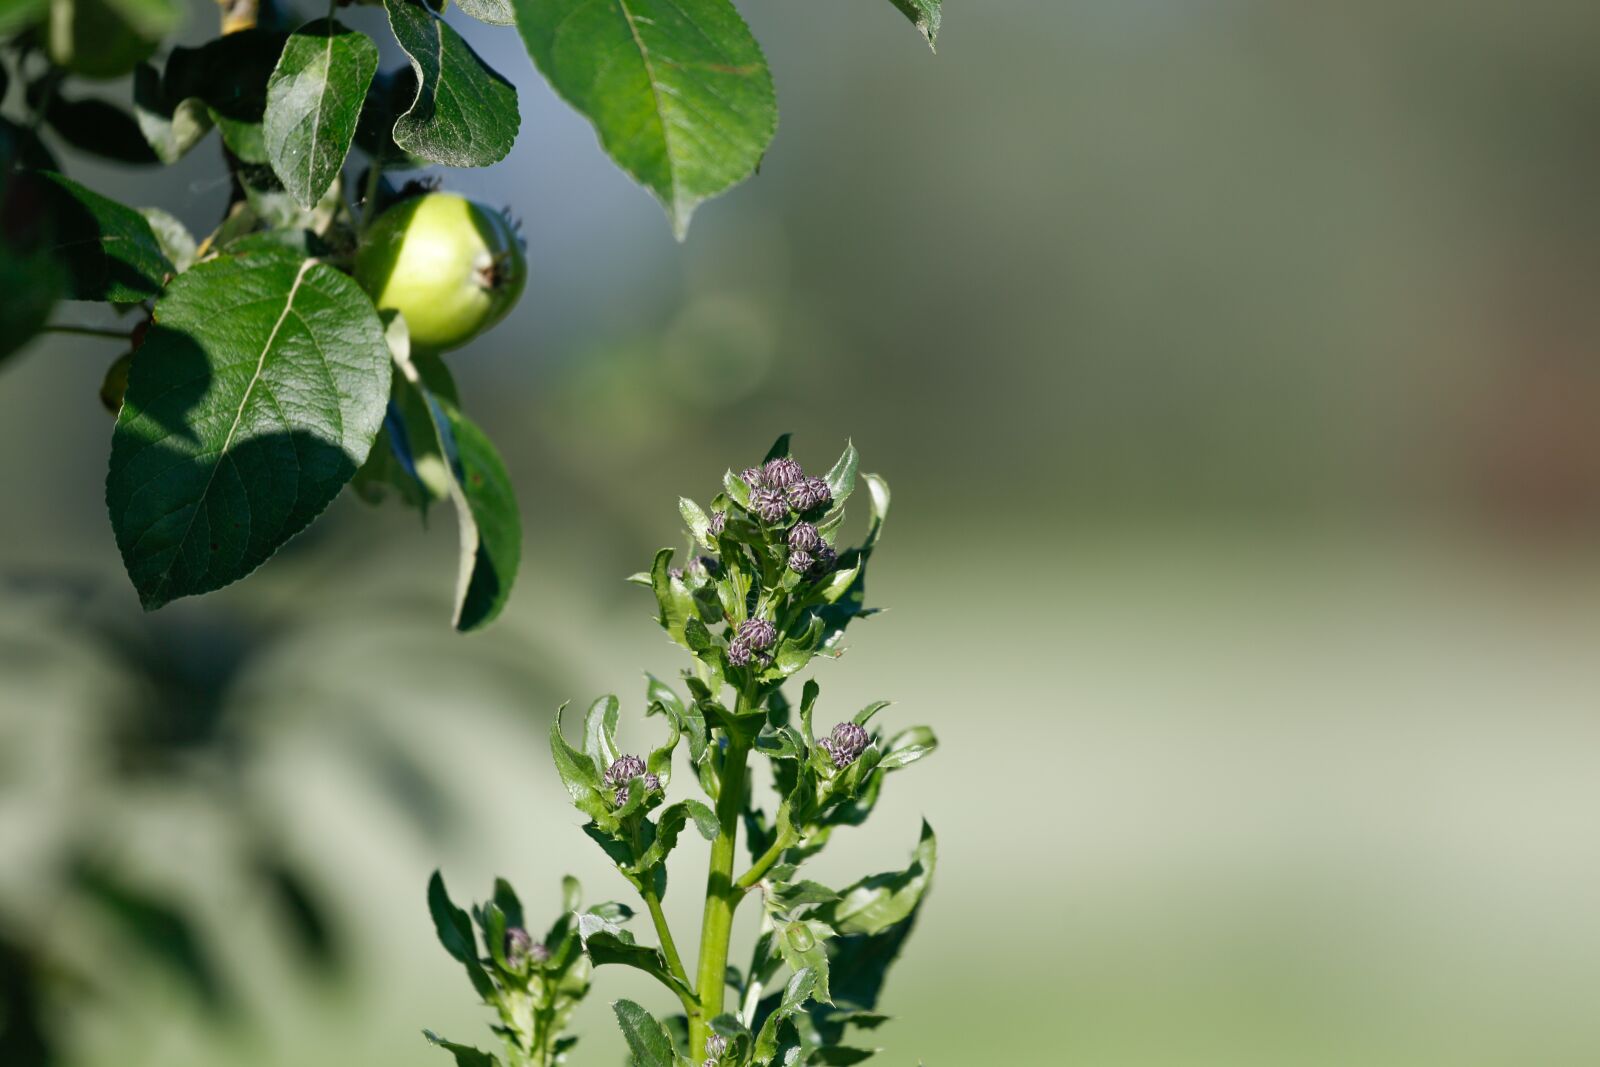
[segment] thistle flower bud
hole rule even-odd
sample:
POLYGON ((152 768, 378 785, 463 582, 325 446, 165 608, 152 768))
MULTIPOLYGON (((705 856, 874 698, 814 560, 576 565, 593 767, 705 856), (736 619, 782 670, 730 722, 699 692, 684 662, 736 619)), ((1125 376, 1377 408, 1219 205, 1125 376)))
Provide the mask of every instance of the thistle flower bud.
POLYGON ((801 549, 794 549, 789 554, 787 561, 788 568, 795 573, 803 575, 812 569, 816 561, 809 553, 801 549))
POLYGON ((750 509, 764 522, 770 524, 782 523, 786 518, 789 510, 789 501, 784 492, 776 489, 761 488, 753 491, 750 495, 750 509))
POLYGON ((767 487, 762 468, 756 467, 751 467, 743 470, 739 477, 752 491, 767 487))
POLYGON ((832 502, 831 490, 822 478, 810 477, 786 487, 787 501, 798 511, 805 512, 826 506, 832 502))
POLYGON ((784 489, 805 479, 805 474, 799 463, 791 458, 781 457, 768 461, 761 470, 767 487, 777 489, 784 489))
POLYGON ((736 667, 743 667, 749 664, 753 655, 749 645, 745 641, 736 638, 730 645, 727 655, 729 665, 736 667))
POLYGON ((776 642, 777 634, 775 626, 768 620, 757 618, 751 618, 740 623, 737 630, 736 641, 745 643, 751 651, 762 651, 772 646, 776 642))
POLYGON ((521 927, 512 927, 506 930, 503 949, 506 959, 514 967, 519 967, 533 956, 535 943, 527 930, 521 927))
POLYGON ((709 531, 713 537, 720 537, 725 528, 726 522, 726 511, 713 511, 710 516, 709 521, 709 531))
POLYGON ((668 572, 669 578, 681 580, 685 577, 685 569, 681 567, 671 567, 668 572))
POLYGON ((603 777, 604 785, 614 789, 625 785, 633 778, 641 776, 647 773, 646 763, 638 756, 626 754, 619 757, 610 764, 603 777))
POLYGON ((787 535, 787 544, 791 549, 810 552, 814 551, 823 541, 815 526, 807 522, 799 522, 790 528, 787 535))
POLYGON ((713 1058, 720 1057, 727 1047, 727 1039, 722 1035, 717 1033, 713 1033, 707 1036, 706 1045, 706 1052, 713 1058))
POLYGON ((837 564, 837 555, 834 549, 823 541, 813 552, 813 561, 811 573, 819 576, 832 572, 837 564))
POLYGON ((864 727, 852 722, 841 722, 835 726, 830 737, 821 739, 817 744, 829 754, 836 768, 843 769, 854 763, 869 742, 869 736, 864 727))

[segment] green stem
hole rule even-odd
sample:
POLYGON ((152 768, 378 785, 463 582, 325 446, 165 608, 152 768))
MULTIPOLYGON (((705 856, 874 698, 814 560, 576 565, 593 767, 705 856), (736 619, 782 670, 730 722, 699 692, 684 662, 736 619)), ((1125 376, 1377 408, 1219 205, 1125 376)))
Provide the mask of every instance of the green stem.
POLYGON ((61 324, 53 324, 43 327, 43 332, 107 338, 127 341, 131 341, 131 334, 125 331, 107 328, 61 324))
POLYGON ((735 889, 742 894, 755 886, 776 863, 784 852, 798 842, 800 835, 791 829, 787 829, 777 837, 773 843, 734 884, 735 889))
POLYGON ((641 888, 640 893, 646 904, 655 927, 670 973, 687 987, 693 988, 680 956, 666 919, 659 896, 653 888, 641 888))
POLYGON ((383 168, 374 156, 370 161, 364 189, 358 229, 363 235, 370 225, 376 212, 378 195, 383 168))
MULTIPOLYGON (((738 738, 729 738, 729 746, 724 760, 721 787, 716 808, 719 830, 711 848, 698 970, 699 1012, 690 1014, 691 1059, 697 1063, 704 1059, 710 1020, 722 1013, 733 915, 742 894, 731 882, 738 826, 745 802, 748 746, 738 738)), ((741 692, 737 712, 746 711, 750 703, 741 692)))

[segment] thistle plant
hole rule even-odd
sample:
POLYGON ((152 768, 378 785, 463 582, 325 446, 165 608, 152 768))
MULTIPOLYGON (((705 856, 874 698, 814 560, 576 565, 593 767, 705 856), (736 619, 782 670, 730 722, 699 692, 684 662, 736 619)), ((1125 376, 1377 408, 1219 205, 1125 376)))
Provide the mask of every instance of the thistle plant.
POLYGON ((891 500, 883 478, 858 472, 858 454, 851 445, 824 477, 810 477, 790 455, 786 434, 759 465, 728 473, 708 509, 680 499, 691 542, 688 566, 674 568, 672 548, 659 550, 649 571, 631 579, 654 592, 661 626, 693 659, 677 688, 647 674, 645 715, 664 719, 665 740, 645 755, 621 752, 616 740, 621 703, 612 695, 594 701, 584 718, 581 748, 568 741, 559 709, 549 735, 554 762, 573 804, 589 821, 582 827, 644 904, 658 944, 644 945, 625 925, 633 912, 617 903, 580 912, 575 883, 568 879, 564 913, 542 943, 526 934, 516 896, 503 880, 475 914, 480 946, 467 913, 453 906, 437 874, 428 896, 440 940, 469 973, 475 990, 496 1012, 503 1056, 427 1036, 453 1053, 459 1067, 543 1067, 561 1062, 576 1038, 561 1033, 574 1005, 589 989, 591 968, 630 966, 654 977, 677 1006, 662 1016, 626 999, 612 1005, 637 1067, 719 1067, 856 1063, 878 1050, 861 1046, 885 1017, 878 1010, 886 973, 913 928, 936 864, 936 838, 925 822, 908 867, 870 875, 838 890, 800 876, 802 865, 826 847, 837 828, 859 826, 871 815, 890 774, 932 753, 937 741, 924 725, 885 735, 874 719, 889 703, 877 701, 827 728, 817 681, 808 678, 793 702, 785 688, 818 657, 838 657, 848 624, 875 613, 864 605, 866 572, 891 500), (670 854, 690 824, 711 843, 696 960, 686 959, 663 911, 670 854), (834 545, 858 481, 867 488, 869 519, 863 544, 841 552, 834 545), (748 899, 760 910, 754 950, 743 970, 729 962, 736 913, 748 899), (674 793, 672 762, 681 744, 704 801, 674 793), (756 796, 752 756, 766 759, 773 796, 765 803, 756 796), (750 860, 736 863, 741 829, 750 860))

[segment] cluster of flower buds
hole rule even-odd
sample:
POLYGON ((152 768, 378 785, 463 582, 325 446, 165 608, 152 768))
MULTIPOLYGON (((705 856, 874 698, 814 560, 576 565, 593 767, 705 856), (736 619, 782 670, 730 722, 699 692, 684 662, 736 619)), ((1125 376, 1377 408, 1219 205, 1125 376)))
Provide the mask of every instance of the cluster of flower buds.
POLYGON ((645 788, 650 792, 660 792, 662 786, 658 776, 648 771, 645 763, 640 757, 632 755, 622 755, 611 764, 603 776, 605 786, 613 790, 614 796, 613 803, 619 808, 626 804, 629 798, 628 784, 632 779, 642 777, 645 788))
POLYGON ((546 962, 549 957, 549 950, 543 943, 535 942, 527 930, 521 927, 511 927, 506 931, 504 950, 507 960, 514 966, 520 967, 524 962, 531 962, 537 965, 546 962))
POLYGON ((767 525, 779 525, 787 520, 791 510, 802 515, 824 507, 832 502, 832 492, 823 478, 806 476, 799 463, 788 457, 780 457, 769 461, 764 466, 745 469, 740 476, 750 490, 750 509, 767 525))
POLYGON ((728 660, 731 665, 738 667, 746 666, 754 659, 764 662, 769 658, 764 654, 777 641, 777 630, 773 623, 765 619, 751 618, 740 623, 728 650, 728 660))
POLYGON ((707 1056, 702 1067, 715 1067, 727 1047, 727 1040, 722 1034, 713 1033, 707 1036, 705 1048, 707 1056))
POLYGON ((865 728, 853 722, 841 722, 834 727, 830 737, 822 738, 817 744, 829 754, 836 768, 843 769, 855 762, 869 742, 869 736, 865 728))

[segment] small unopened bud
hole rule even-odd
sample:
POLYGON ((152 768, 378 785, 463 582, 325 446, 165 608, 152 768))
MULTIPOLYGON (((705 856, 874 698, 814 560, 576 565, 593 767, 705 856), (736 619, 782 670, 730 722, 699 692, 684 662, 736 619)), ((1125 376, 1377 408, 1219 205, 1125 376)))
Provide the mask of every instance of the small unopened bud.
POLYGON ((681 580, 684 578, 685 572, 684 568, 680 567, 671 567, 669 570, 669 578, 681 580))
POLYGON ((869 740, 868 734, 864 727, 852 722, 842 722, 835 726, 830 737, 824 738, 818 742, 819 747, 828 753, 837 768, 842 769, 855 762, 867 745, 869 740))
POLYGON ((772 646, 776 642, 777 634, 775 626, 768 620, 757 618, 751 618, 740 623, 737 630, 736 641, 743 641, 753 651, 762 651, 772 646))
POLYGON ((832 572, 837 563, 837 555, 834 549, 823 541, 813 552, 813 564, 810 572, 815 575, 823 575, 832 572))
POLYGON ((514 967, 519 966, 532 956, 535 943, 526 929, 519 927, 510 927, 505 934, 504 953, 507 959, 514 967))
POLYGON ((787 535, 787 544, 792 549, 811 552, 824 542, 815 526, 807 522, 799 522, 790 528, 787 535))
POLYGON ((612 788, 624 786, 633 778, 644 775, 647 771, 646 763, 638 756, 625 754, 617 758, 606 771, 603 778, 604 784, 612 788))
POLYGON ((727 1040, 722 1034, 713 1033, 707 1036, 705 1050, 708 1055, 707 1064, 713 1064, 724 1053, 727 1047, 727 1040))
POLYGON ((752 651, 747 642, 736 638, 730 645, 727 655, 729 665, 736 667, 744 667, 750 663, 752 656, 752 651))
POLYGON ((786 490, 788 501, 796 510, 803 512, 811 511, 828 505, 832 500, 831 490, 822 478, 812 477, 790 485, 786 490))
POLYGON ((726 522, 726 512, 722 511, 713 511, 709 519, 709 531, 713 537, 720 537, 725 528, 726 522))
POLYGON ((766 486, 776 489, 784 489, 805 479, 805 474, 799 463, 791 458, 779 457, 769 461, 764 465, 762 472, 766 486))
POLYGON ((814 565, 815 561, 811 554, 801 549, 794 549, 788 554, 787 565, 791 571, 803 575, 810 571, 814 565))
POLYGON ((750 508, 764 523, 775 524, 783 522, 789 514, 789 500, 781 490, 762 488, 753 491, 750 495, 750 508))
POLYGON ((743 470, 739 477, 752 491, 767 487, 762 469, 758 467, 751 467, 743 470))

